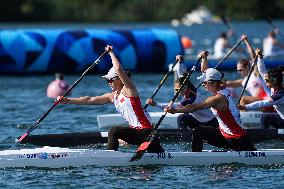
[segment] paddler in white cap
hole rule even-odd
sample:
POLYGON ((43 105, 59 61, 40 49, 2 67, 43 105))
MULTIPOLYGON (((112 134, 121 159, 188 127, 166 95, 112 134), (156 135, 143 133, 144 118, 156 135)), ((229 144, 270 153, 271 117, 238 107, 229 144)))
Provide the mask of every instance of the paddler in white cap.
POLYGON ((204 101, 200 103, 192 104, 188 105, 184 107, 175 109, 171 107, 166 107, 164 111, 171 113, 191 113, 195 111, 203 109, 210 108, 217 119, 219 123, 219 128, 208 127, 204 126, 197 127, 193 129, 192 138, 192 151, 199 152, 203 150, 203 142, 205 141, 210 144, 217 147, 222 148, 228 148, 237 151, 252 151, 256 150, 245 130, 243 128, 240 118, 240 113, 236 105, 231 96, 231 91, 222 84, 223 74, 217 70, 213 68, 208 68, 207 57, 202 57, 201 70, 205 73, 199 78, 203 83, 204 88, 208 91, 214 94, 209 97, 204 101))
MULTIPOLYGON (((119 146, 119 139, 131 144, 135 145, 139 145, 143 143, 146 139, 148 135, 152 132, 153 128, 149 118, 143 110, 141 104, 139 95, 135 85, 131 78, 130 74, 125 72, 122 67, 114 53, 111 46, 107 45, 105 49, 109 54, 111 58, 113 66, 104 77, 113 91, 102 95, 93 97, 87 96, 76 98, 67 98, 57 97, 62 98, 60 102, 66 104, 89 105, 97 105, 109 103, 113 103, 117 110, 128 123, 130 127, 121 126, 117 126, 110 129, 108 133, 108 149, 117 151, 119 146)), ((162 152, 164 151, 160 144, 157 136, 157 140, 152 143, 147 152, 162 152)))

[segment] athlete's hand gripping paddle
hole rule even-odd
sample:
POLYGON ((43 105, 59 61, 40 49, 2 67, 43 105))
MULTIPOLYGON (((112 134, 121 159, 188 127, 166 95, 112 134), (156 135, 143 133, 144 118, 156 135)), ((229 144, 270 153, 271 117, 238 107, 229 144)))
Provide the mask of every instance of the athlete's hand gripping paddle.
POLYGON ((257 62, 259 56, 257 53, 256 56, 250 69, 245 83, 243 88, 241 92, 241 94, 237 103, 238 106, 240 102, 245 90, 251 75, 257 62))
MULTIPOLYGON (((143 155, 148 148, 150 144, 154 141, 155 137, 157 137, 157 130, 159 126, 160 125, 167 114, 167 112, 164 112, 164 113, 159 120, 156 125, 155 125, 153 130, 147 138, 145 142, 142 143, 136 151, 132 158, 131 157, 131 162, 139 160, 143 155)), ((196 62, 192 68, 189 73, 187 73, 183 82, 182 83, 180 88, 176 93, 171 101, 168 106, 171 106, 175 101, 179 95, 179 94, 182 90, 187 81, 195 70, 197 65, 201 60, 201 56, 196 62)))
MULTIPOLYGON (((150 98, 151 99, 153 99, 161 87, 168 77, 169 75, 173 70, 175 66, 179 61, 180 60, 176 60, 176 61, 172 66, 171 68, 166 74, 160 82, 160 83, 159 85, 150 98)), ((143 110, 146 110, 149 104, 146 104, 143 108, 143 110)))
MULTIPOLYGON (((244 40, 245 39, 240 39, 242 40, 239 40, 235 46, 220 60, 214 67, 215 69, 221 64, 225 62, 225 61, 233 52, 244 40)), ((196 88, 198 89, 202 84, 201 82, 196 88)))

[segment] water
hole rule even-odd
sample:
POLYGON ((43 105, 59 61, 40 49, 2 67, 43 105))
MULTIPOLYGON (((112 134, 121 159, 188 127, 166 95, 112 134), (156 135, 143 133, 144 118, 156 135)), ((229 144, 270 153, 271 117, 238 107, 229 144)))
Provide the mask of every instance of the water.
MULTIPOLYGON (((284 166, 247 166, 235 165, 201 166, 142 166, 121 168, 99 167, 68 168, 66 169, 39 169, 35 168, 23 169, 0 169, 0 188, 191 188, 283 188, 284 166)), ((24 133, 28 129, 25 125, 31 125, 49 109, 52 105, 53 101, 46 97, 46 88, 50 81, 54 79, 53 75, 45 76, 0 76, 0 118, 1 122, 0 133, 0 149, 7 149, 14 143, 14 139, 24 133)), ((113 105, 90 106, 62 105, 58 105, 41 123, 38 127, 32 134, 98 131, 96 116, 100 114, 111 113, 115 113, 113 105)), ((102 79, 100 75, 88 75, 72 90, 72 96, 76 97, 84 95, 99 95, 109 90, 107 83, 102 79)), ((158 85, 163 75, 161 74, 134 74, 133 78, 141 95, 142 103, 151 95, 158 85)), ((173 76, 171 75, 166 82, 157 95, 155 99, 161 102, 167 102, 172 98, 173 94, 172 86, 173 82, 173 76)), ((284 142, 280 141, 268 141, 256 144, 257 148, 284 148, 284 142)), ((179 151, 190 150, 190 144, 164 144, 165 149, 179 151)), ((71 84, 78 78, 78 75, 68 75, 64 78, 71 84)), ((236 77, 236 74, 227 73, 231 79, 236 77)), ((207 144, 206 148, 211 148, 207 144)), ((150 107, 149 110, 155 110, 150 107)), ((195 78, 196 74, 192 76, 195 78)))
MULTIPOLYGON (((254 166, 232 165, 219 165, 217 166, 183 166, 179 167, 161 166, 156 166, 117 168, 107 168, 93 167, 58 169, 39 169, 35 168, 23 169, 0 169, 0 188, 102 188, 200 188, 283 188, 284 166, 254 166)), ((7 149, 13 145, 16 137, 20 136, 40 117, 52 106, 53 100, 46 98, 46 87, 54 78, 53 74, 45 76, 0 76, 0 118, 1 122, 0 133, 0 149, 7 149)), ((115 113, 113 105, 92 106, 58 105, 39 125, 31 134, 40 134, 74 132, 98 131, 96 116, 100 114, 115 113)), ((212 50, 214 40, 222 31, 226 31, 226 27, 221 24, 208 24, 189 27, 182 26, 174 28, 180 35, 190 37, 195 45, 191 53, 195 54, 203 49, 212 50)), ((264 21, 231 23, 238 37, 243 33, 247 34, 256 47, 261 47, 261 41, 271 29, 270 25, 264 21)), ((99 95, 109 90, 106 82, 102 80, 100 75, 87 75, 72 92, 73 97, 88 95, 92 96, 99 95)), ((158 85, 163 75, 159 74, 134 74, 133 78, 139 91, 143 103, 151 95, 158 85)), ((121 29, 154 27, 167 28, 171 26, 167 24, 138 24, 110 25, 87 25, 91 27, 121 29)), ((159 102, 167 102, 172 98, 173 94, 172 86, 174 77, 170 76, 155 98, 159 102)), ((284 142, 272 140, 256 144, 257 148, 284 148, 284 142)), ((169 150, 182 151, 190 150, 190 144, 164 144, 165 149, 169 150)), ((69 83, 73 83, 79 75, 69 75, 65 77, 69 83)), ((227 73, 226 76, 230 79, 237 79, 236 73, 227 73)), ((37 26, 5 26, 0 28, 39 27, 37 26)), ((274 22, 280 29, 284 27, 284 21, 274 22)), ((86 25, 69 25, 70 28, 86 27, 86 25)), ((155 110, 149 106, 148 110, 155 110)), ((41 27, 54 27, 49 25, 41 27)), ((211 148, 208 144, 205 148, 211 148)), ((58 25, 57 27, 67 27, 58 25)), ((201 93, 205 92, 201 88, 201 93)))

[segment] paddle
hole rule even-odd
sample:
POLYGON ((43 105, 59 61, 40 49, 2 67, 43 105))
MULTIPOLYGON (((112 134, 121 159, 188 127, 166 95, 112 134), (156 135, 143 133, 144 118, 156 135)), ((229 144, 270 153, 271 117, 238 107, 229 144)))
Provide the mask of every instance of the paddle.
POLYGON ((232 29, 231 24, 230 24, 225 16, 221 16, 221 18, 223 22, 227 27, 228 29, 232 29))
MULTIPOLYGON (((226 17, 225 16, 221 16, 221 18, 223 22, 226 26, 228 30, 233 30, 233 29, 230 23, 226 17)), ((234 32, 232 34, 235 40, 237 39, 237 38, 234 32)))
MULTIPOLYGON (((12 149, 19 145, 23 139, 29 135, 40 123, 59 103, 62 100, 60 99, 54 102, 54 103, 48 111, 33 124, 26 133, 24 133, 10 149, 12 149)), ((94 62, 94 63, 91 64, 77 80, 70 86, 68 90, 63 96, 63 97, 67 96, 70 92, 83 78, 94 66, 98 64, 100 60, 107 52, 108 51, 104 51, 94 62)))
MULTIPOLYGON (((232 53, 244 40, 245 39, 240 39, 242 40, 239 40, 237 44, 222 58, 214 67, 216 69, 220 64, 224 63, 224 62, 232 53)), ((198 89, 202 84, 201 82, 196 88, 198 89)))
POLYGON ((273 23, 272 19, 271 19, 267 16, 266 15, 265 20, 272 26, 273 30, 276 30, 277 29, 279 34, 283 37, 284 37, 284 34, 277 28, 279 27, 276 27, 273 23))
POLYGON ((250 77, 253 71, 257 61, 258 57, 258 55, 256 55, 256 56, 251 67, 249 71, 249 73, 247 77, 246 81, 243 88, 241 92, 241 94, 237 103, 238 106, 240 102, 245 90, 248 83, 250 77))
MULTIPOLYGON (((232 25, 231 24, 225 16, 221 16, 221 18, 223 22, 227 27, 228 30, 231 30, 233 38, 233 39, 235 42, 238 38, 234 32, 233 31, 232 25)), ((240 47, 239 48, 239 52, 244 52, 244 50, 242 46, 240 47)))
MULTIPOLYGON (((166 74, 160 82, 160 83, 159 85, 150 98, 151 99, 153 99, 161 87, 168 77, 171 72, 173 72, 173 70, 175 66, 179 61, 177 59, 174 64, 173 64, 171 68, 166 74)), ((143 110, 146 110, 149 104, 146 104, 143 108, 143 110)))
MULTIPOLYGON (((148 137, 147 136, 146 142, 143 142, 136 151, 132 158, 131 158, 130 162, 136 161, 140 159, 148 148, 151 143, 152 143, 156 136, 158 131, 157 130, 159 126, 160 125, 167 114, 167 112, 164 112, 164 113, 160 118, 156 125, 155 125, 153 130, 148 137)), ((201 56, 196 62, 192 68, 189 72, 188 74, 187 72, 184 80, 181 85, 179 89, 176 93, 171 101, 168 105, 169 106, 171 106, 175 101, 179 95, 179 94, 182 90, 182 89, 186 83, 186 81, 190 78, 191 74, 195 71, 197 65, 201 60, 201 56)))

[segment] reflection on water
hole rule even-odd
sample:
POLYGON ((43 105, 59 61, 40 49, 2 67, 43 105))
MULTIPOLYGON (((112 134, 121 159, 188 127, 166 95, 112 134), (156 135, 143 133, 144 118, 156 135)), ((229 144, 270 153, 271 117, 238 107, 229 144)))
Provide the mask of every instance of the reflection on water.
POLYGON ((213 166, 211 170, 209 171, 210 177, 209 175, 210 180, 215 181, 227 179, 229 179, 237 174, 239 170, 238 171, 238 166, 232 165, 221 165, 219 166, 213 166))
POLYGON ((162 168, 159 166, 133 166, 129 167, 125 167, 121 168, 121 167, 114 168, 110 168, 108 169, 111 174, 114 174, 117 179, 120 179, 125 180, 123 179, 130 180, 143 180, 148 181, 152 179, 152 177, 153 177, 157 176, 155 175, 161 173, 162 168))

